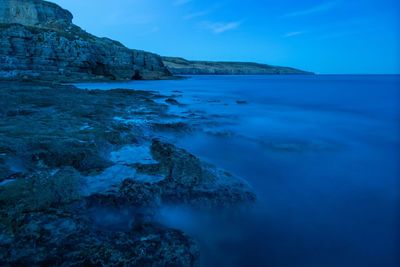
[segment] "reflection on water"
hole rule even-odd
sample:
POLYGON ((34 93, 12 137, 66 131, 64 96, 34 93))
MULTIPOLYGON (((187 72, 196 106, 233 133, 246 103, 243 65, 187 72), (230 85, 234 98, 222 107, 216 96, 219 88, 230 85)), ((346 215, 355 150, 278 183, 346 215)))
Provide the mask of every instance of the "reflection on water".
POLYGON ((141 82, 110 84, 82 84, 81 87, 110 89, 116 87, 157 90, 166 95, 172 95, 177 90, 182 92, 176 99, 186 106, 174 107, 173 112, 182 116, 189 114, 205 114, 215 122, 204 124, 201 130, 178 136, 160 134, 204 159, 247 179, 255 188, 259 196, 259 207, 244 218, 227 218, 223 216, 198 214, 185 208, 169 208, 161 212, 164 223, 184 230, 198 238, 203 247, 205 264, 211 266, 396 266, 396 254, 398 246, 398 186, 400 150, 400 102, 400 76, 259 76, 217 77, 201 76, 179 81, 141 82))

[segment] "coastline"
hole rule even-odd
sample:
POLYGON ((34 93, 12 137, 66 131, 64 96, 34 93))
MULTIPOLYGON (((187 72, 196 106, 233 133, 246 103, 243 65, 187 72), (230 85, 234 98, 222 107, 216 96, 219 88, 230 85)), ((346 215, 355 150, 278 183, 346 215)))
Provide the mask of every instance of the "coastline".
POLYGON ((397 102, 399 77, 317 75, 313 76, 195 77, 180 81, 148 81, 125 83, 90 83, 73 86, 44 83, 0 83, 2 110, 0 163, 17 169, 28 165, 30 175, 11 175, 0 187, 0 196, 10 196, 1 200, 1 259, 18 261, 20 265, 76 263, 82 265, 94 262, 104 265, 127 260, 134 266, 145 266, 152 262, 163 265, 170 263, 191 266, 233 266, 245 266, 259 263, 293 265, 293 259, 285 255, 294 255, 301 249, 301 262, 325 262, 325 255, 336 255, 335 263, 341 264, 353 260, 360 265, 366 262, 389 262, 391 240, 380 233, 391 234, 394 229, 393 213, 397 165, 386 158, 377 159, 375 155, 393 155, 398 147, 397 102), (225 194, 194 189, 191 182, 197 181, 204 169, 213 172, 206 161, 247 179, 257 194, 256 204, 215 209, 216 199, 233 199, 225 194), (362 253, 368 249, 366 240, 374 239, 384 244, 379 250, 385 257, 372 255, 366 259, 362 253), (354 242, 351 259, 325 245, 332 243, 344 244, 354 242), (380 197, 349 206, 348 201, 354 201, 371 192, 380 197), (184 183, 168 179, 161 183, 166 174, 176 177, 189 177, 184 183), (363 222, 374 218, 377 213, 382 219, 372 228, 363 222), (322 257, 314 258, 315 243, 321 244, 322 257), (159 204, 163 198, 188 205, 159 204), (335 234, 344 228, 351 229, 351 233, 335 234), (370 161, 363 173, 357 168, 370 161), (176 165, 180 171, 171 171, 171 165, 176 165), (361 103, 359 88, 364 88, 361 103), (318 214, 318 218, 309 216, 310 212, 318 214), (233 246, 228 248, 219 245, 228 243, 233 246), (347 214, 360 214, 348 219, 347 214), (83 181, 77 189, 76 181, 83 181), (13 190, 5 192, 5 185, 13 190), (82 195, 76 200, 77 190, 82 195), (199 208, 199 203, 208 204, 199 208))
POLYGON ((197 266, 200 252, 196 241, 183 232, 160 225, 155 218, 158 209, 166 205, 183 205, 201 210, 234 210, 236 214, 243 207, 252 207, 257 198, 247 182, 199 159, 186 151, 155 137, 157 130, 167 130, 173 134, 185 130, 190 131, 192 126, 189 117, 184 122, 168 112, 169 106, 177 104, 173 100, 174 96, 166 96, 151 92, 120 89, 107 91, 78 89, 74 86, 31 82, 0 82, 2 112, 0 156, 1 182, 8 181, 0 186, 1 219, 0 232, 2 243, 0 250, 1 264, 29 263, 76 264, 90 263, 119 264, 134 257, 133 265, 148 262, 160 264, 177 264, 181 266, 197 266), (98 216, 106 211, 120 219, 106 223, 98 216), (142 248, 156 246, 156 250, 138 256, 142 248), (100 251, 112 255, 118 254, 120 258, 100 256, 100 251), (129 251, 120 250, 119 246, 130 243, 129 251), (36 251, 28 250, 31 243, 36 245, 36 251), (43 230, 48 233, 43 241, 43 230), (6 257, 12 251, 14 256, 6 257), (67 247, 72 242, 75 246, 67 247))

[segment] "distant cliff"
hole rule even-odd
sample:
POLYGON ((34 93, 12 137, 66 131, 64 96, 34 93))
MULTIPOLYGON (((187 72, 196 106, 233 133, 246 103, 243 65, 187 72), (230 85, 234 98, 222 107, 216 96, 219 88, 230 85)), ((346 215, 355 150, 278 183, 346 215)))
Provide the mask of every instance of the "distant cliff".
POLYGON ((0 0, 0 79, 33 79, 70 81, 152 79, 161 79, 170 77, 171 73, 166 69, 160 56, 142 51, 128 49, 120 43, 106 38, 99 38, 88 33, 72 23, 72 13, 50 2, 39 0, 0 0))
POLYGON ((281 67, 262 64, 255 63, 239 62, 221 62, 199 61, 189 61, 182 58, 170 57, 162 57, 163 61, 165 65, 169 70, 169 71, 175 75, 256 75, 279 74, 312 74, 312 73, 288 67, 281 67))

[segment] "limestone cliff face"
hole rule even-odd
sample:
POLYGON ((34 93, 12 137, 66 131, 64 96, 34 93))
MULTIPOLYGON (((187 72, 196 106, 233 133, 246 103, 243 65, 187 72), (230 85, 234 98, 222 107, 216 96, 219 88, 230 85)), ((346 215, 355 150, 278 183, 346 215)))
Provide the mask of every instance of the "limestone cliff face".
POLYGON ((30 26, 51 27, 52 24, 66 25, 72 23, 72 19, 73 17, 71 13, 55 4, 49 2, 36 0, 2 0, 0 3, 0 23, 17 23, 30 26))
POLYGON ((118 42, 105 38, 99 38, 88 33, 72 23, 72 14, 68 11, 63 9, 55 4, 40 0, 0 0, 0 79, 7 79, 34 78, 44 80, 79 81, 89 80, 120 80, 143 79, 161 79, 171 77, 170 72, 165 68, 160 56, 142 51, 129 49, 118 42))
POLYGON ((163 61, 165 65, 173 74, 180 75, 262 75, 285 74, 312 74, 312 73, 288 67, 284 67, 262 64, 246 62, 222 62, 200 61, 192 61, 186 60, 182 58, 170 57, 163 57, 163 61))

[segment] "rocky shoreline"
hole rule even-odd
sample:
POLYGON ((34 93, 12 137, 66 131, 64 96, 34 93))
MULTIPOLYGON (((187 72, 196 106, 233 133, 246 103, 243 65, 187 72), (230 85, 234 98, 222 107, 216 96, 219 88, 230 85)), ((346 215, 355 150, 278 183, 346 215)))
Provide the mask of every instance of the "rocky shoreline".
POLYGON ((120 89, 107 91, 78 89, 72 86, 45 83, 15 82, 1 82, 0 87, 0 206, 0 265, 5 266, 199 266, 200 251, 196 240, 181 231, 167 227, 155 219, 158 209, 164 205, 184 205, 200 210, 237 211, 251 207, 257 199, 251 187, 243 180, 202 161, 195 156, 165 141, 158 131, 168 129, 172 134, 195 127, 196 121, 191 117, 178 117, 168 111, 175 104, 173 95, 163 95, 153 92, 120 89), (107 218, 113 216, 108 223, 107 218))

